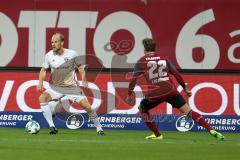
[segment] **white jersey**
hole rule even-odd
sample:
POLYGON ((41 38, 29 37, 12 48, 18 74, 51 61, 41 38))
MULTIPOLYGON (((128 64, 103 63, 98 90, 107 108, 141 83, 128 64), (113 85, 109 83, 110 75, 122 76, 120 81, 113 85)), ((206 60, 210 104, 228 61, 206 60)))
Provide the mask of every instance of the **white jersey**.
POLYGON ((61 55, 59 55, 53 52, 52 50, 48 52, 45 56, 45 61, 44 59, 43 67, 46 69, 51 68, 51 72, 50 83, 54 85, 54 86, 63 87, 69 87, 76 86, 77 84, 76 78, 75 69, 77 65, 74 58, 76 58, 78 55, 76 51, 68 49, 64 49, 64 53, 61 55))

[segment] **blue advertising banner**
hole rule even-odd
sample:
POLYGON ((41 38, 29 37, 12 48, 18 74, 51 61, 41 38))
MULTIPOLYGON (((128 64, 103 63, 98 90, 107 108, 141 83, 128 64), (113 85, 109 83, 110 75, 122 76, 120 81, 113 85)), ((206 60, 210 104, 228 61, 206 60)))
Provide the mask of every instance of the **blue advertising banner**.
MULTIPOLYGON (((104 129, 137 130, 148 130, 144 123, 142 119, 139 115, 135 114, 105 114, 103 115, 99 115, 99 119, 101 124, 104 129)), ((205 129, 197 124, 191 119, 190 119, 184 115, 164 114, 159 115, 152 115, 159 129, 166 131, 175 131, 177 130, 182 132, 191 131, 204 131, 205 129)), ((47 128, 48 126, 41 112, 0 112, 0 128, 24 128, 27 122, 33 120, 38 121, 42 128, 47 128)), ((60 113, 54 116, 54 121, 57 128, 82 129, 90 129, 95 127, 90 121, 86 113, 70 114, 72 113, 60 113)), ((204 116, 206 121, 215 129, 222 132, 240 132, 240 116, 213 116, 207 115, 209 116, 204 116)))

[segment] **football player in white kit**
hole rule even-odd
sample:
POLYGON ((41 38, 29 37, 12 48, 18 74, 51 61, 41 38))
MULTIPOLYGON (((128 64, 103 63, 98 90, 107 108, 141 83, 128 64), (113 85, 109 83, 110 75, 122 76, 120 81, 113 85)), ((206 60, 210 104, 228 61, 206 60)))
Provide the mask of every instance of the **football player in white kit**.
MULTIPOLYGON (((75 67, 77 67, 81 75, 82 79, 82 83, 84 87, 87 87, 88 85, 85 74, 84 65, 79 63, 75 62, 75 60, 78 55, 74 50, 63 48, 64 40, 64 36, 60 33, 55 33, 52 37, 51 41, 52 49, 45 55, 45 59, 42 67, 39 74, 39 83, 37 87, 37 91, 43 91, 43 82, 46 76, 46 70, 51 67, 51 77, 49 82, 51 87, 46 90, 40 95, 39 100, 43 114, 48 124, 49 124, 50 134, 57 134, 58 130, 54 125, 52 117, 54 113, 54 107, 49 103, 53 100, 60 102, 62 97, 66 98, 81 105, 85 109, 88 114, 90 119, 96 127, 97 133, 99 135, 104 135, 103 130, 97 116, 96 111, 92 109, 90 104, 89 104, 88 100, 79 86, 76 77, 75 71, 75 67)), ((56 105, 60 106, 58 103, 54 103, 56 105)))

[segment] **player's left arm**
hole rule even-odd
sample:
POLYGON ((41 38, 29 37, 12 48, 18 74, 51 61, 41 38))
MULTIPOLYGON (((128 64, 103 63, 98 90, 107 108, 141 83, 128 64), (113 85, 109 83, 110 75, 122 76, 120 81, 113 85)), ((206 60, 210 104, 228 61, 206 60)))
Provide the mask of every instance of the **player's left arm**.
POLYGON ((74 56, 73 60, 74 68, 77 68, 81 77, 82 81, 82 85, 85 87, 88 87, 88 84, 86 76, 86 66, 83 62, 83 58, 80 56, 79 56, 77 52, 73 50, 73 58, 74 56))
POLYGON ((176 68, 171 62, 168 58, 167 61, 167 65, 171 74, 175 77, 178 83, 183 87, 184 91, 186 94, 186 96, 190 97, 192 95, 191 91, 187 88, 187 83, 184 82, 184 80, 176 68))
POLYGON ((79 65, 78 68, 80 74, 82 79, 82 84, 84 87, 88 87, 88 84, 86 76, 85 65, 79 65))

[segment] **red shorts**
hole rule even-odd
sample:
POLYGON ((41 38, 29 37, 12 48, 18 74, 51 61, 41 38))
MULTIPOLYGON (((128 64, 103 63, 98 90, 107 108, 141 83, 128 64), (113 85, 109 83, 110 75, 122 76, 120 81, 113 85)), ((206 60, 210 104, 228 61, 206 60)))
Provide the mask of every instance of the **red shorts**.
POLYGON ((167 102, 171 104, 174 108, 178 108, 178 109, 182 107, 186 102, 182 96, 179 92, 175 90, 175 91, 169 93, 165 95, 156 96, 156 94, 153 95, 155 96, 151 96, 151 93, 146 96, 141 102, 141 109, 144 109, 146 111, 155 107, 161 103, 163 102, 167 102))

